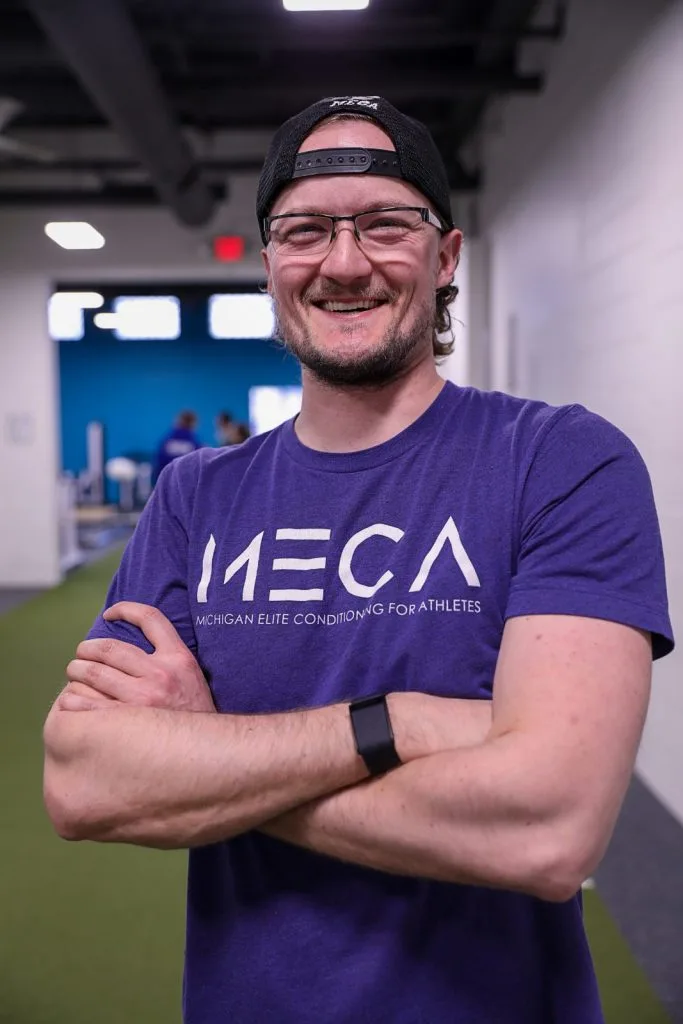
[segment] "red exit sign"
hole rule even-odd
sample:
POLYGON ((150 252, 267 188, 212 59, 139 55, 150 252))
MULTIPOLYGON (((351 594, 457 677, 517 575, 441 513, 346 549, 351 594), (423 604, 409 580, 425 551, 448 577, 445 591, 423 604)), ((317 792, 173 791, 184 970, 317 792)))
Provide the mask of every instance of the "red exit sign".
POLYGON ((240 261, 244 258, 245 252, 245 239, 241 236, 233 236, 226 235, 214 237, 212 245, 214 259, 221 262, 235 262, 240 261))

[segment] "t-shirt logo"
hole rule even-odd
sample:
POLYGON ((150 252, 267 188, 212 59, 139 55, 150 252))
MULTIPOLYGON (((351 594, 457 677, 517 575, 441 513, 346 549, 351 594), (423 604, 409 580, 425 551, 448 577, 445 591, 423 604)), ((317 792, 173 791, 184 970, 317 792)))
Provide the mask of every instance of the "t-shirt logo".
MULTIPOLYGON (((281 556, 274 559, 271 566, 264 567, 260 559, 264 531, 256 534, 247 546, 226 566, 214 567, 216 540, 212 533, 205 547, 202 562, 202 574, 197 590, 198 604, 207 604, 209 587, 217 569, 222 585, 242 583, 242 602, 253 602, 259 573, 271 572, 268 600, 272 602, 323 602, 325 595, 320 583, 320 571, 327 567, 327 556, 320 553, 320 544, 331 541, 332 530, 325 527, 287 528, 275 529, 275 541, 283 545, 281 556), (301 573, 301 586, 282 588, 276 585, 277 573, 282 570, 301 573), (306 554, 305 544, 316 543, 315 557, 300 557, 306 554)), ((388 568, 376 581, 362 578, 363 544, 371 538, 380 537, 394 544, 401 543, 406 533, 396 526, 383 523, 375 523, 352 535, 343 546, 337 568, 338 577, 346 591, 352 596, 369 599, 393 579, 395 575, 388 568)), ((465 548, 453 518, 449 517, 423 557, 407 592, 412 594, 421 592, 434 565, 444 549, 450 547, 451 556, 469 587, 479 588, 481 584, 475 568, 465 548)))

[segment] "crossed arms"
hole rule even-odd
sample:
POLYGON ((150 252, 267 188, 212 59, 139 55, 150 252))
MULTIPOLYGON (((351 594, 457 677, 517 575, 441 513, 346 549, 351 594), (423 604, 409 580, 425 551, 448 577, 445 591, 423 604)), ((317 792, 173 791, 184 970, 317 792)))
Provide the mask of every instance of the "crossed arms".
POLYGON ((278 839, 382 871, 516 890, 554 901, 568 900, 601 859, 612 832, 633 767, 648 702, 651 673, 650 634, 611 622, 570 616, 529 616, 507 620, 496 670, 492 704, 409 693, 391 694, 389 705, 402 767, 372 781, 355 751, 346 704, 278 715, 217 715, 199 666, 163 615, 153 608, 124 602, 105 615, 138 624, 156 649, 152 655, 114 639, 84 641, 66 672, 70 682, 55 703, 45 725, 45 803, 55 827, 62 837, 168 848, 199 846, 258 829, 278 839))

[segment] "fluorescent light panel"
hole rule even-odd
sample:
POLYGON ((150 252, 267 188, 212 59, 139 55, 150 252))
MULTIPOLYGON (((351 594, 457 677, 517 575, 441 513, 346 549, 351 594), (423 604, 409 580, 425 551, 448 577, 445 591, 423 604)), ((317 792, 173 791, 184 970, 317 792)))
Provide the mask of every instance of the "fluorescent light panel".
POLYGON ((47 236, 63 248, 71 250, 100 249, 106 244, 103 235, 87 222, 48 222, 44 229, 47 236))
POLYGON ((181 329, 180 300, 175 296, 121 296, 116 298, 112 305, 116 318, 115 333, 119 340, 174 340, 180 337, 181 329))
POLYGON ((84 334, 84 326, 83 309, 96 309, 104 305, 104 299, 101 294, 94 292, 56 292, 50 298, 48 305, 48 326, 50 337, 54 340, 64 341, 81 340, 84 334))
POLYGON ((209 333, 211 337, 219 339, 266 339, 271 337, 274 329, 274 316, 271 299, 268 295, 252 293, 240 294, 213 294, 209 300, 209 333))
POLYGON ((294 12, 301 11, 330 11, 353 10, 360 10, 368 8, 369 4, 369 0, 282 0, 285 10, 294 12))

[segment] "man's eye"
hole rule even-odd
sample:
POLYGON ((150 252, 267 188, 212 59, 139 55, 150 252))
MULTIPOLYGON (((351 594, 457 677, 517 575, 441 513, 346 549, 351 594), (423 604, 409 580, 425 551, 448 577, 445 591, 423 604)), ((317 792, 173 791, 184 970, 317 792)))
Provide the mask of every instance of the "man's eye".
POLYGON ((366 229, 371 230, 389 228, 387 229, 396 228, 402 228, 406 226, 404 222, 396 218, 384 217, 372 221, 367 227, 366 229))
POLYGON ((297 224, 289 229, 289 237, 297 236, 316 235, 325 234, 325 229, 319 224, 311 222, 312 223, 297 224))
POLYGON ((273 236, 276 244, 298 246, 308 245, 318 242, 326 237, 329 229, 319 221, 311 220, 295 220, 295 221, 278 225, 273 236))
POLYGON ((380 211, 375 215, 369 217, 362 222, 362 230, 372 238, 391 240, 404 234, 416 227, 419 220, 419 214, 416 220, 414 213, 407 211, 380 211))

